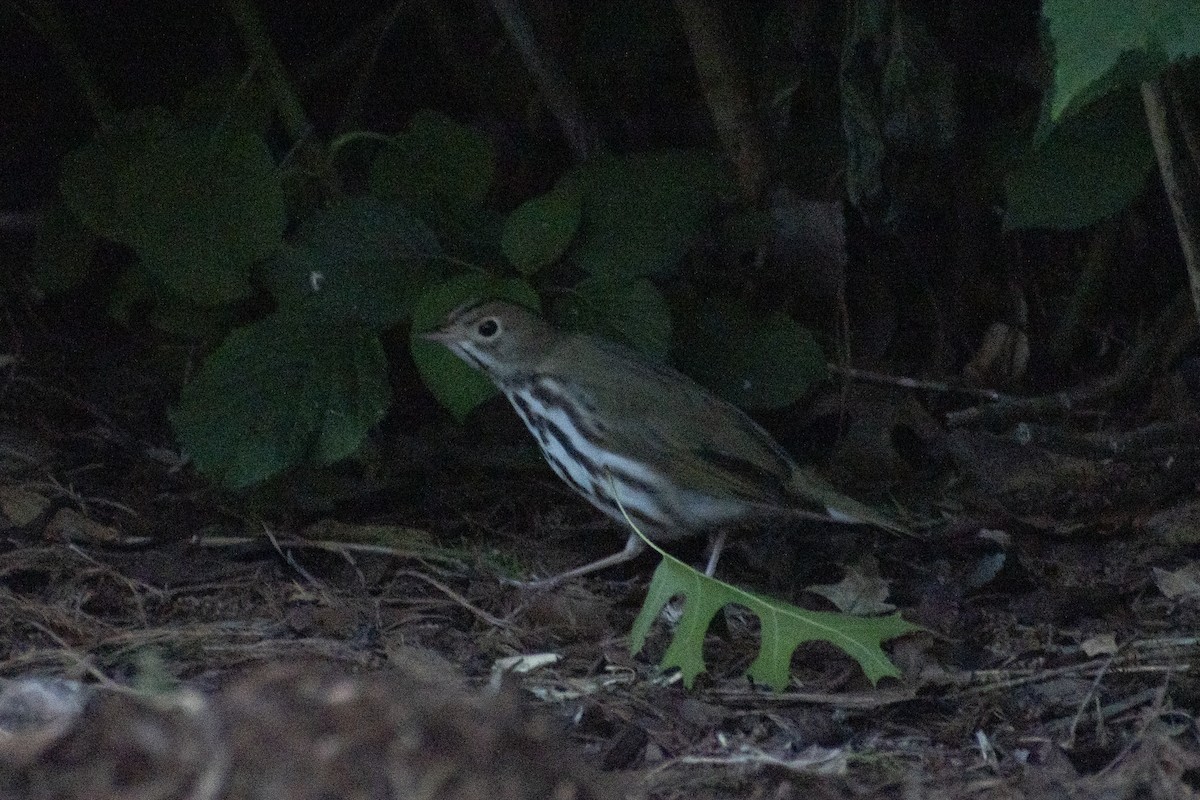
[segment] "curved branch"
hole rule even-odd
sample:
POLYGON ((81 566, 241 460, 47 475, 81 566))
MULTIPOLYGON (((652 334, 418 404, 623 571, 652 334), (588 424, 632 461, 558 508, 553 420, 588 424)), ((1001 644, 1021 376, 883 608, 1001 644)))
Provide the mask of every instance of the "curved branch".
POLYGON ((1187 271, 1194 307, 1200 320, 1200 234, 1197 230, 1195 220, 1191 218, 1188 208, 1195 208, 1195 198, 1191 199, 1190 205, 1177 167, 1181 160, 1171 142, 1167 112, 1167 102, 1160 82, 1156 80, 1143 83, 1141 89, 1143 103, 1158 163, 1161 179, 1171 208, 1187 271))
POLYGON ((716 131, 728 156, 735 166, 743 201, 756 206, 764 193, 766 154, 765 138, 758 122, 749 81, 731 44, 721 14, 720 5, 708 0, 675 0, 675 6, 691 49, 698 77, 705 94, 716 131))
POLYGON ((575 91, 558 62, 546 47, 542 45, 517 0, 491 0, 492 6, 538 87, 544 101, 561 128, 573 152, 579 160, 584 160, 602 146, 595 126, 585 113, 575 91))

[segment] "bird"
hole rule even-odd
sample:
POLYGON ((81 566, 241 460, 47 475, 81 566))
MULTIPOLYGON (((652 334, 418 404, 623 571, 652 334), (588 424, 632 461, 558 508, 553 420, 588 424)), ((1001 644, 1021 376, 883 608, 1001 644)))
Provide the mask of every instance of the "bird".
MULTIPOLYGON (((496 300, 472 300, 452 310, 438 328, 420 334, 426 340, 442 344, 464 362, 483 373, 503 393, 535 440, 553 472, 604 514, 620 523, 630 522, 652 542, 661 543, 704 534, 710 536, 706 574, 713 575, 728 531, 751 522, 788 517, 869 525, 899 533, 910 533, 904 525, 883 513, 838 491, 811 467, 800 466, 776 440, 742 410, 708 391, 687 375, 606 338, 557 329, 522 305, 496 300)), ((622 551, 525 586, 542 589, 635 559, 646 547, 641 538, 632 531, 622 551)))

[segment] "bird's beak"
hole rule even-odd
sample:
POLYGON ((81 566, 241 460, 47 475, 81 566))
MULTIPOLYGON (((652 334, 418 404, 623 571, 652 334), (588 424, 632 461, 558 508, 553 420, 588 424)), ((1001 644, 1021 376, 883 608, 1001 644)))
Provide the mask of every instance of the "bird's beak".
POLYGON ((445 343, 451 340, 452 336, 449 332, 443 329, 424 332, 419 334, 419 337, 428 341, 440 343, 445 343))

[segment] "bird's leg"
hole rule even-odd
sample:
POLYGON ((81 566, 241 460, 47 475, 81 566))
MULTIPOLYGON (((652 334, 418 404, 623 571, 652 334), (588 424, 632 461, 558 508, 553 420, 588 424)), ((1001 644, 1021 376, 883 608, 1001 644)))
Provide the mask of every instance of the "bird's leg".
POLYGON ((705 570, 705 575, 710 578, 714 576, 715 570, 726 541, 726 531, 720 530, 709 537, 709 552, 708 559, 705 570))
POLYGON ((581 566, 547 578, 532 581, 515 583, 520 587, 532 589, 544 589, 551 588, 565 581, 578 577, 625 563, 636 558, 646 549, 646 545, 636 533, 631 533, 622 551, 581 566))

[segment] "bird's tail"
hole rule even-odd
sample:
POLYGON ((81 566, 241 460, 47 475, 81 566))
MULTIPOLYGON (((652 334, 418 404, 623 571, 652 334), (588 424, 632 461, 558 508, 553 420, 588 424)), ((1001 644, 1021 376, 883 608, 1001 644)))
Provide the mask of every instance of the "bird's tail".
POLYGON ((827 481, 810 468, 797 467, 792 476, 792 489, 794 493, 826 511, 833 521, 851 524, 867 524, 902 535, 919 538, 911 529, 883 512, 841 493, 827 481))

